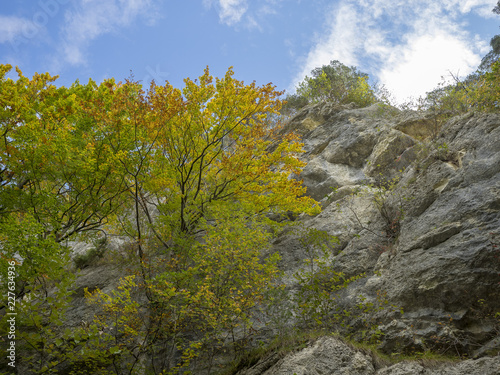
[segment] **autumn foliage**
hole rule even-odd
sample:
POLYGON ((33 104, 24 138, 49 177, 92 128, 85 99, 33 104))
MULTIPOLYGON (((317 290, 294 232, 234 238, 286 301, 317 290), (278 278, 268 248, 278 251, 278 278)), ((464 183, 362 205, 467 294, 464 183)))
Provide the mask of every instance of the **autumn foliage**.
POLYGON ((253 308, 262 301, 266 288, 277 275, 277 256, 263 256, 277 223, 269 220, 270 214, 319 213, 318 203, 305 196, 305 189, 297 178, 304 164, 298 159, 303 147, 293 134, 283 136, 266 118, 278 114, 281 107, 280 94, 272 85, 245 84, 235 79, 230 68, 223 78, 213 78, 207 69, 197 80, 186 79, 182 90, 169 85, 152 83, 145 91, 139 83, 129 80, 122 83, 110 79, 98 84, 91 80, 86 84, 76 82, 70 87, 55 87, 55 77, 39 73, 29 80, 17 69, 18 79, 6 78, 12 67, 2 64, 0 71, 0 217, 1 278, 5 276, 9 261, 17 263, 16 290, 20 326, 18 340, 29 361, 26 370, 30 373, 54 373, 64 368, 72 373, 133 373, 147 369, 153 373, 174 373, 187 366, 203 352, 210 364, 216 351, 232 342, 236 348, 251 330, 253 308), (94 320, 74 330, 63 330, 64 312, 71 304, 70 252, 65 241, 85 238, 99 233, 125 235, 136 256, 135 264, 114 292, 107 294, 98 289, 86 292, 87 300, 97 308, 94 320))

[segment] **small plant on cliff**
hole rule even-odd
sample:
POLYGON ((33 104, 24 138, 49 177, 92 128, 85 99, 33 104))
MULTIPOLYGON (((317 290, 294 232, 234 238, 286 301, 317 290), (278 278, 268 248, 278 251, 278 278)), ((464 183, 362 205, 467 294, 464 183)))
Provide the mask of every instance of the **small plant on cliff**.
POLYGON ((380 239, 380 243, 375 250, 383 252, 391 249, 399 236, 401 223, 404 217, 404 203, 408 198, 404 192, 405 187, 398 184, 400 179, 399 175, 389 180, 381 175, 380 181, 376 183, 368 184, 365 189, 354 190, 351 195, 347 206, 353 218, 358 225, 358 229, 367 231, 376 237, 380 239), (382 232, 370 222, 365 223, 359 215, 358 211, 353 205, 353 201, 356 195, 366 195, 370 198, 373 205, 380 214, 384 224, 382 228, 382 232))
POLYGON ((305 331, 334 330, 345 323, 350 319, 349 313, 339 306, 337 299, 339 292, 350 284, 364 275, 348 277, 341 272, 335 270, 332 260, 334 253, 334 248, 338 240, 335 236, 330 235, 325 231, 300 226, 296 230, 297 239, 307 256, 301 269, 293 274, 296 284, 295 290, 287 290, 283 284, 272 285, 267 292, 262 308, 269 322, 269 327, 275 331, 279 337, 287 337, 291 331, 305 331))
POLYGON ((330 235, 326 232, 312 228, 301 228, 299 232, 299 241, 308 256, 305 260, 305 268, 295 273, 295 278, 298 285, 298 291, 291 297, 295 315, 299 320, 300 327, 323 327, 334 328, 337 324, 341 324, 347 317, 342 309, 337 305, 337 292, 345 288, 354 281, 364 276, 364 274, 351 277, 347 277, 341 272, 334 270, 332 260, 334 245, 338 242, 338 238, 330 235))

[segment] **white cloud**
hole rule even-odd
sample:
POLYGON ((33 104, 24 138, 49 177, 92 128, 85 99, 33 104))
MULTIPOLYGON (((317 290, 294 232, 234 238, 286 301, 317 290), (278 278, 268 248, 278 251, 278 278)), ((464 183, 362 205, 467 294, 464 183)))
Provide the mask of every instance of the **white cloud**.
POLYGON ((17 38, 25 34, 28 29, 33 25, 28 19, 12 16, 6 16, 0 15, 0 43, 13 42, 17 38))
POLYGON ((247 12, 248 8, 247 1, 245 0, 203 0, 203 4, 206 8, 210 8, 216 4, 215 8, 218 8, 219 19, 221 23, 224 23, 230 26, 234 25, 240 22, 244 14, 247 12))
POLYGON ((245 0, 219 0, 220 10, 219 15, 221 22, 225 23, 229 25, 232 25, 239 22, 244 14, 249 9, 245 0))
POLYGON ((491 0, 476 0, 454 1, 452 0, 451 3, 454 3, 455 6, 459 6, 460 11, 463 13, 468 13, 472 10, 482 16, 489 17, 493 17, 495 16, 492 11, 495 5, 495 2, 491 0))
POLYGON ((0 15, 0 43, 9 43, 15 52, 19 46, 33 39, 39 40, 44 38, 47 32, 46 28, 46 24, 48 21, 48 15, 39 11, 30 19, 13 16, 0 15))
POLYGON ((220 22, 230 26, 237 26, 241 24, 248 29, 257 29, 262 31, 262 28, 260 24, 261 19, 267 16, 277 14, 276 8, 280 6, 280 3, 284 0, 254 0, 250 1, 250 6, 248 0, 203 0, 203 5, 209 9, 213 7, 217 9, 220 22))
POLYGON ((358 15, 354 7, 350 4, 343 4, 330 13, 334 21, 326 32, 326 36, 320 36, 316 38, 316 44, 313 49, 309 52, 304 65, 301 71, 296 78, 295 83, 299 82, 315 68, 324 65, 328 65, 331 60, 338 60, 347 65, 356 65, 358 62, 356 50, 358 49, 360 44, 359 35, 357 32, 359 20, 358 15))
POLYGON ((152 11, 152 0, 80 0, 73 10, 65 12, 65 24, 63 28, 62 35, 63 39, 61 49, 64 60, 72 65, 81 65, 86 63, 85 51, 91 41, 104 34, 117 31, 121 28, 129 26, 134 21, 140 17, 144 17, 147 22, 152 22, 155 16, 152 11))
POLYGON ((307 55, 305 61, 293 82, 294 86, 314 68, 327 64, 332 60, 338 60, 347 65, 355 65, 370 73, 371 77, 386 85, 399 101, 403 101, 409 96, 418 97, 433 89, 448 72, 463 75, 471 73, 478 65, 481 57, 487 50, 488 41, 481 41, 478 37, 467 32, 464 15, 473 12, 480 16, 485 16, 496 5, 491 0, 342 0, 327 15, 325 22, 329 27, 324 37, 318 39, 307 55))
POLYGON ((424 94, 434 88, 443 78, 449 77, 451 72, 454 75, 462 75, 473 71, 480 62, 480 58, 465 41, 445 33, 419 35, 408 39, 412 42, 402 50, 391 55, 387 65, 378 74, 379 78, 400 101, 410 97, 417 97, 424 94))

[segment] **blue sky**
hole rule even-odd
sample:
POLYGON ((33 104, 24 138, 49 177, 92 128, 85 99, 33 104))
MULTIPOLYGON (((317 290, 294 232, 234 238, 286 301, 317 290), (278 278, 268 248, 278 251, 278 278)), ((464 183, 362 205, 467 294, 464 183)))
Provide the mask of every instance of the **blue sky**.
POLYGON ((78 79, 84 83, 90 78, 99 82, 110 76, 122 81, 132 73, 137 80, 162 82, 167 80, 176 87, 182 87, 184 77, 197 78, 208 64, 213 75, 222 76, 233 65, 236 77, 249 83, 255 80, 259 84, 272 82, 281 90, 291 92, 297 83, 314 68, 338 59, 346 65, 354 65, 370 75, 372 81, 384 84, 400 102, 411 96, 417 97, 434 88, 450 72, 461 77, 475 70, 481 59, 489 50, 489 40, 499 32, 500 17, 491 12, 497 0, 208 0, 20 0, 4 2, 0 5, 0 62, 19 66, 25 75, 32 76, 34 72, 47 72, 60 77, 56 84, 69 85, 78 79))

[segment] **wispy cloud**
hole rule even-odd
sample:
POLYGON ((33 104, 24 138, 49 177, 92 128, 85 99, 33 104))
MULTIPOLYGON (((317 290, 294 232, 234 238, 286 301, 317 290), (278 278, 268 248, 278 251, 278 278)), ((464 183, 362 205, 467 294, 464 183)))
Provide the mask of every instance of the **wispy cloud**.
POLYGON ((300 74, 301 79, 313 69, 320 66, 327 64, 332 60, 338 60, 348 65, 356 65, 358 62, 358 51, 361 45, 360 35, 357 31, 359 27, 358 25, 361 21, 355 8, 352 4, 344 3, 339 6, 334 8, 328 18, 333 18, 335 22, 331 22, 325 34, 317 35, 315 44, 308 54, 302 71, 300 74))
POLYGON ((294 81, 294 85, 316 67, 328 64, 332 60, 339 60, 345 64, 359 66, 388 87, 399 101, 411 96, 417 97, 434 88, 449 71, 465 75, 473 71, 480 62, 480 58, 487 50, 487 41, 480 40, 466 31, 463 15, 473 12, 480 16, 488 17, 494 4, 490 0, 342 0, 327 15, 325 22, 330 25, 326 34, 317 38, 294 81))
POLYGON ((246 0, 203 0, 204 6, 209 9, 213 7, 216 8, 218 13, 220 22, 226 24, 230 26, 234 25, 240 22, 243 16, 248 10, 248 5, 246 0))
POLYGON ((13 16, 6 16, 0 15, 0 43, 12 43, 19 37, 29 32, 29 31, 33 26, 31 21, 27 19, 13 16))
POLYGON ((60 50, 63 56, 64 61, 72 65, 83 65, 87 61, 85 53, 91 41, 104 34, 116 32, 121 28, 126 27, 142 16, 149 23, 154 22, 153 0, 79 0, 73 9, 66 12, 62 34, 62 42, 60 50))
POLYGON ((206 8, 215 8, 218 13, 219 19, 220 22, 229 26, 239 26, 241 25, 248 29, 255 29, 262 30, 260 23, 261 19, 267 16, 277 14, 276 9, 283 0, 251 0, 250 2, 247 0, 203 0, 203 3, 206 8))
POLYGON ((219 4, 220 8, 219 16, 221 21, 229 25, 235 24, 240 21, 242 17, 248 9, 246 0, 219 0, 219 4))

